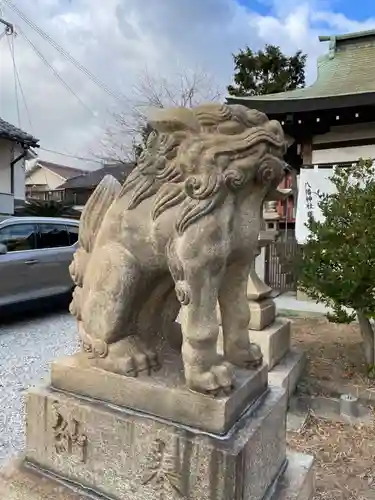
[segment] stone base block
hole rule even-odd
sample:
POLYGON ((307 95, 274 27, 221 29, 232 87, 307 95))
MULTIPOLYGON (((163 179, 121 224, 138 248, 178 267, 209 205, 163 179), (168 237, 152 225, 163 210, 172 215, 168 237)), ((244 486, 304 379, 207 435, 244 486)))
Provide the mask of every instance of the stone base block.
MULTIPOLYGON (((86 489, 64 479, 39 470, 21 461, 15 461, 6 468, 0 471, 0 499, 9 500, 103 500, 103 496, 99 496, 92 490, 86 489)), ((287 452, 287 458, 288 462, 285 470, 266 493, 263 500, 311 500, 314 492, 313 458, 307 455, 291 452, 287 452)))
POLYGON ((288 393, 288 397, 291 397, 295 390, 299 379, 304 371, 306 363, 306 358, 305 353, 293 348, 292 348, 276 366, 269 372, 268 377, 269 383, 274 386, 283 387, 288 393))
POLYGON ((275 320, 276 314, 276 308, 274 300, 271 298, 267 298, 262 300, 256 301, 249 300, 250 315, 249 330, 262 330, 270 325, 275 320))
POLYGON ((288 465, 285 471, 281 476, 279 481, 277 482, 276 486, 268 500, 312 500, 315 490, 315 485, 313 468, 314 458, 311 456, 290 451, 288 451, 287 454, 288 465))
POLYGON ((264 362, 268 364, 269 370, 272 370, 275 365, 286 355, 290 348, 291 324, 289 320, 281 319, 277 319, 273 324, 262 330, 250 330, 249 333, 251 341, 257 343, 261 348, 264 358, 264 362))
POLYGON ((14 461, 5 468, 0 470, 0 498, 3 500, 94 500, 101 500, 96 495, 88 496, 86 491, 80 487, 76 487, 64 480, 58 480, 52 476, 41 472, 40 470, 28 467, 22 460, 14 461))
MULTIPOLYGON (((287 399, 285 389, 273 388, 253 407, 248 409, 226 435, 221 436, 203 432, 187 426, 173 424, 165 420, 104 403, 66 394, 49 388, 36 388, 29 392, 27 404, 27 440, 25 460, 42 470, 48 471, 72 485, 80 485, 99 497, 117 500, 175 500, 183 498, 190 500, 263 500, 285 465, 286 451, 285 420, 287 399)), ((72 500, 81 500, 80 496, 66 496, 72 500)), ((51 495, 43 498, 50 500, 55 497, 51 495)))
POLYGON ((254 371, 236 370, 236 386, 234 391, 228 396, 217 398, 191 391, 186 387, 183 374, 181 356, 173 352, 168 352, 163 361, 163 368, 151 376, 144 375, 136 378, 126 377, 97 368, 93 367, 85 355, 81 353, 57 360, 52 364, 51 377, 51 384, 54 388, 114 404, 123 407, 131 408, 178 423, 195 427, 209 432, 224 433, 232 426, 245 410, 261 396, 267 389, 267 366, 265 365, 254 371))

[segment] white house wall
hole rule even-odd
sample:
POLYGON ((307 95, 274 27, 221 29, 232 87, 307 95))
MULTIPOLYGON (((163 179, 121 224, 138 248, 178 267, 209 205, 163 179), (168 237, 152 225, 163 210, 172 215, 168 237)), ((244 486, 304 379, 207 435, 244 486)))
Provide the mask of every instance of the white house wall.
POLYGON ((0 193, 9 194, 11 193, 11 173, 10 164, 13 158, 12 153, 12 147, 13 143, 7 140, 0 139, 0 193))
POLYGON ((13 182, 14 180, 14 191, 12 194, 11 177, 11 162, 23 153, 23 148, 12 141, 0 139, 0 214, 14 214, 14 199, 23 200, 25 199, 25 159, 22 159, 14 165, 13 169, 14 173, 13 182))
MULTIPOLYGON (((25 200, 25 159, 23 158, 14 165, 14 198, 18 200, 25 200)), ((23 149, 19 145, 15 145, 14 152, 14 158, 19 157, 23 153, 23 149)))

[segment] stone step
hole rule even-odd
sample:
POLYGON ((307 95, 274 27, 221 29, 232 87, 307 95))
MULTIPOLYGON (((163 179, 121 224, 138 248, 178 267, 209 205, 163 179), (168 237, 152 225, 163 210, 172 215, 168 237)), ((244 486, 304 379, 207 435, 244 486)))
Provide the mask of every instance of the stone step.
POLYGON ((272 370, 290 350, 291 338, 291 323, 289 320, 281 319, 277 319, 273 323, 262 330, 250 330, 249 332, 250 340, 259 345, 263 354, 264 362, 268 364, 269 370, 272 370))
POLYGON ((298 382, 306 366, 306 356, 304 352, 299 350, 296 348, 292 348, 268 374, 268 378, 269 384, 279 387, 282 387, 287 390, 289 399, 295 391, 298 382))
POLYGON ((287 451, 287 455, 288 465, 284 473, 280 478, 274 491, 270 499, 265 498, 264 500, 312 500, 315 490, 315 484, 313 467, 314 459, 312 456, 291 451, 287 451))

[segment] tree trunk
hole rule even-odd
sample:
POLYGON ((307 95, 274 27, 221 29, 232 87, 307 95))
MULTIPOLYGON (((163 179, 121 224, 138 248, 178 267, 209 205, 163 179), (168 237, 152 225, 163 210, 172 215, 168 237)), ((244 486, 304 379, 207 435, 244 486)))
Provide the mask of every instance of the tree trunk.
POLYGON ((361 311, 357 311, 357 315, 358 319, 363 342, 364 351, 366 362, 369 367, 373 367, 375 365, 374 340, 374 331, 370 321, 361 311))

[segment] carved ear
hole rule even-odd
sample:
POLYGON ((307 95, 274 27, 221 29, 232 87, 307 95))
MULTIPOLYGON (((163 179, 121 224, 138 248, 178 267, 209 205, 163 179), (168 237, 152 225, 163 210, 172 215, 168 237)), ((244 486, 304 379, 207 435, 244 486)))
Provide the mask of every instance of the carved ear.
POLYGON ((159 108, 152 108, 148 111, 147 116, 148 122, 153 129, 159 132, 164 133, 180 131, 190 131, 199 132, 200 126, 195 114, 191 109, 181 107, 179 108, 169 108, 165 109, 159 108))

